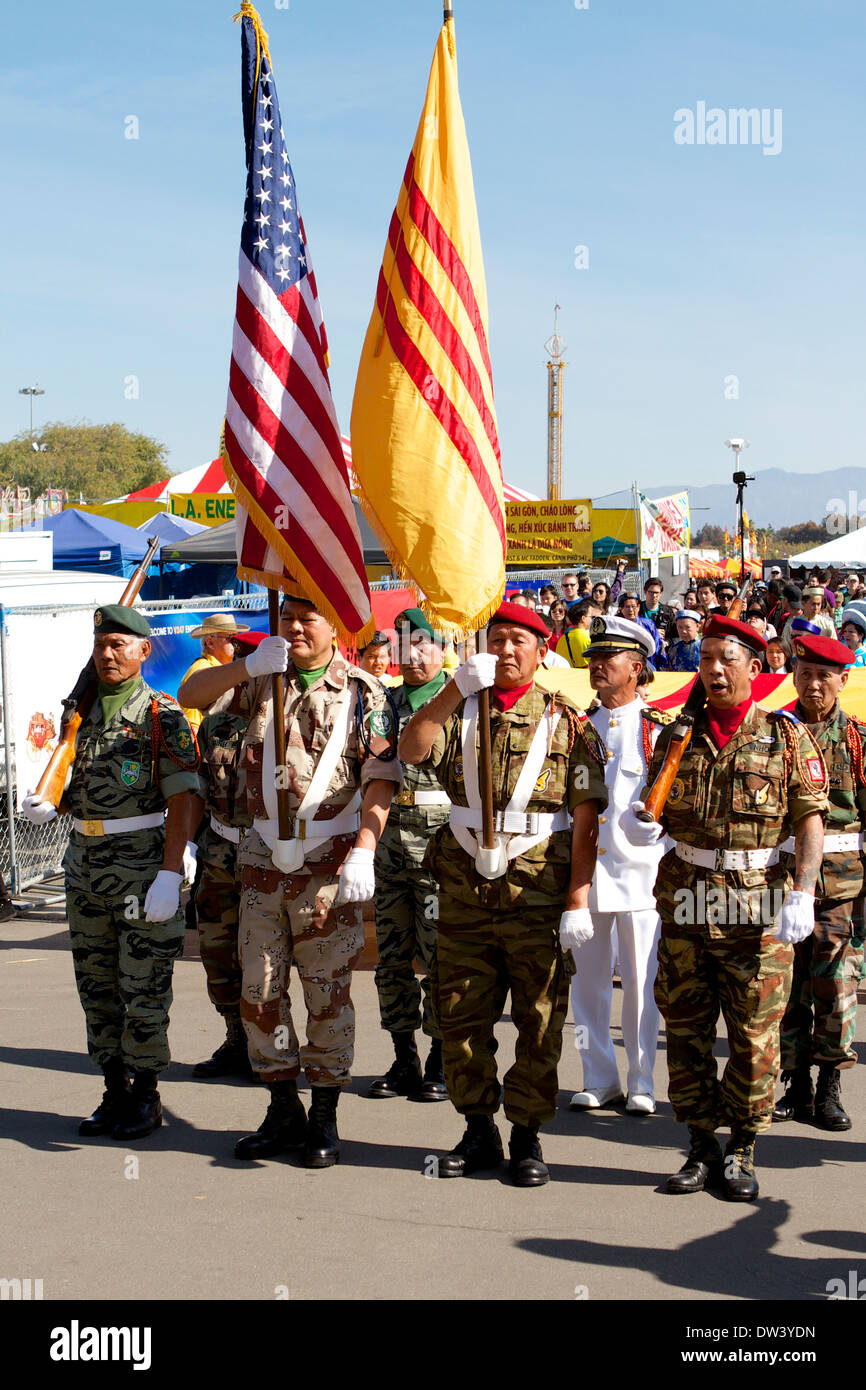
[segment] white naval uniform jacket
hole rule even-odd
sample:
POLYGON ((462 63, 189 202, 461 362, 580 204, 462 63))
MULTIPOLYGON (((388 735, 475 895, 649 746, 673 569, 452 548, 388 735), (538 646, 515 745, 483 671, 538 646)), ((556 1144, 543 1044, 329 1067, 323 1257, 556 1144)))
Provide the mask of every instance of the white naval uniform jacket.
MULTIPOLYGON (((608 750, 605 779, 609 797, 608 807, 599 817, 598 856, 588 902, 590 912, 607 913, 656 910, 653 888, 659 863, 669 846, 665 836, 654 846, 636 847, 629 843, 619 823, 623 812, 638 798, 648 776, 643 752, 642 719, 643 699, 637 698, 630 704, 611 710, 601 706, 588 716, 608 750)), ((653 744, 662 726, 653 726, 653 744)))

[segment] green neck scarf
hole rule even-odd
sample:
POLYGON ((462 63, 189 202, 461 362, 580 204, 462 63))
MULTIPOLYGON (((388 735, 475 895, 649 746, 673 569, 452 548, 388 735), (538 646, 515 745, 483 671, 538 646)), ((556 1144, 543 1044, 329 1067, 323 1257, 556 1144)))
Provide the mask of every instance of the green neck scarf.
POLYGON ((103 712, 104 722, 106 725, 110 720, 122 707, 133 692, 142 683, 142 677, 138 675, 116 686, 108 685, 102 682, 98 682, 98 693, 103 712))
POLYGON ((333 654, 322 667, 310 670, 302 670, 296 667, 295 671, 301 687, 304 692, 316 681, 324 674, 329 667, 333 658, 333 654))
POLYGON ((448 678, 445 672, 442 670, 427 683, 420 686, 411 686, 404 682, 404 689, 407 701, 410 707, 414 713, 441 690, 448 678))

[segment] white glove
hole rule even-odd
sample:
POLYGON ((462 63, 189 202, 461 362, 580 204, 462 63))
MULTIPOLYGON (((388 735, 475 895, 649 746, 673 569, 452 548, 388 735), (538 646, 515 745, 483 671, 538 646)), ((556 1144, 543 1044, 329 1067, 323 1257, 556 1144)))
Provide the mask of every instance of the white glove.
POLYGON ((178 911, 183 874, 161 869, 157 874, 147 893, 144 905, 146 922, 159 922, 168 920, 178 911))
POLYGON ((594 930, 591 915, 589 909, 578 909, 563 912, 560 919, 559 928, 559 939, 562 952, 571 951, 576 962, 576 953, 582 945, 592 939, 594 930))
POLYGON ((372 899, 375 891, 374 862, 374 850, 356 847, 352 849, 341 869, 339 890, 334 905, 340 905, 350 902, 364 902, 372 899))
POLYGON ((44 824, 56 818, 58 814, 57 809, 48 801, 41 798, 30 790, 22 801, 22 813, 27 820, 33 824, 38 825, 44 824))
POLYGON ((187 842, 183 857, 183 876, 187 886, 192 887, 195 881, 197 858, 197 846, 195 842, 187 842))
POLYGON ((664 835, 664 830, 660 823, 653 820, 649 821, 642 820, 638 813, 644 811, 644 802, 636 801, 629 806, 623 813, 620 819, 620 825, 630 844, 636 847, 649 847, 656 844, 664 835))
POLYGON ((790 890, 786 896, 774 930, 780 942, 796 944, 806 939, 814 931, 814 896, 798 890, 790 890))
POLYGON ((288 643, 282 636, 268 636, 245 658, 246 673, 251 677, 282 673, 286 671, 288 662, 288 643))
POLYGON ((498 658, 493 653, 477 653, 466 660, 455 672, 454 680, 461 694, 465 698, 493 685, 495 681, 495 672, 498 658))

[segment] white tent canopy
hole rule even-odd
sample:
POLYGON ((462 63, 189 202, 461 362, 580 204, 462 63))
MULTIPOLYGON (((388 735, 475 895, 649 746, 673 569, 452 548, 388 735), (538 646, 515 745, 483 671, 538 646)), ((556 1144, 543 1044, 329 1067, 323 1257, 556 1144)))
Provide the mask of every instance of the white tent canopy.
POLYGON ((866 567, 866 526, 847 533, 819 546, 791 557, 789 562, 794 566, 843 568, 850 567, 857 568, 866 567))

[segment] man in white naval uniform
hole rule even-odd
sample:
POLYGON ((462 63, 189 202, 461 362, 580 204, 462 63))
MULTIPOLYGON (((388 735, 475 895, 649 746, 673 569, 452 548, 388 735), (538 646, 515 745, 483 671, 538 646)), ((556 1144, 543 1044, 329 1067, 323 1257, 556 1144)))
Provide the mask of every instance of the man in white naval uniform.
POLYGON ((646 781, 646 771, 659 730, 671 718, 646 705, 639 691, 647 682, 647 660, 655 654, 652 636, 637 623, 618 617, 594 618, 585 654, 591 683, 601 704, 587 713, 609 752, 605 773, 610 805, 599 818, 598 860, 588 900, 594 931, 578 950, 571 994, 577 1048, 582 1059, 584 1089, 572 1096, 571 1109, 594 1109, 620 1099, 622 1092, 610 1029, 612 994, 612 932, 616 925, 622 997, 622 1032, 628 1063, 626 1109, 633 1113, 654 1113, 653 1074, 660 1018, 653 994, 660 923, 653 895, 657 867, 665 851, 664 841, 639 850, 628 842, 618 821, 646 781))

